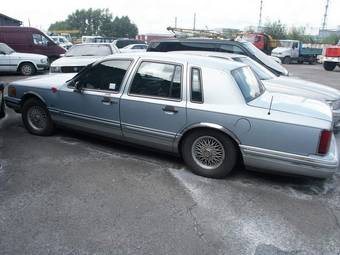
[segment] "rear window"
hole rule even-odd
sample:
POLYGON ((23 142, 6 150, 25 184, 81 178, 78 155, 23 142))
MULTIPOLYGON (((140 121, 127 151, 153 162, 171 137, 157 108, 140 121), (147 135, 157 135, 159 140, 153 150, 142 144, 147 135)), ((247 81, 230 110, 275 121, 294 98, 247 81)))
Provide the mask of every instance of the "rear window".
POLYGON ((75 45, 69 49, 65 55, 66 57, 77 56, 105 56, 113 54, 109 45, 93 44, 89 45, 81 44, 79 45, 75 45))
POLYGON ((264 86, 263 85, 250 68, 251 67, 242 67, 237 69, 236 69, 231 72, 243 95, 247 103, 248 102, 249 102, 261 95, 265 90, 264 86))
POLYGON ((170 42, 172 41, 168 41, 166 42, 152 42, 148 48, 147 51, 165 52, 172 51, 218 51, 216 43, 193 42, 180 42, 176 41, 170 42))

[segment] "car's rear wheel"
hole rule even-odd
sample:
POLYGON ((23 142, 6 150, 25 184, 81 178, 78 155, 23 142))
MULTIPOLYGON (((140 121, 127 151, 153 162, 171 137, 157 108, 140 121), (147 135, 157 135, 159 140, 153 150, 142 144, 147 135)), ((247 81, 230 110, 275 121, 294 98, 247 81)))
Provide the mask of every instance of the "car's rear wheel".
POLYGON ((288 55, 286 58, 285 56, 282 62, 284 64, 290 64, 291 63, 291 59, 288 55))
POLYGON ((202 130, 193 131, 184 138, 185 139, 182 144, 182 155, 185 162, 195 174, 211 178, 225 178, 233 169, 237 160, 237 148, 233 141, 226 135, 218 131, 212 130, 206 130, 202 129, 202 130))
POLYGON ((31 133, 37 135, 43 136, 47 136, 52 134, 54 130, 54 125, 49 113, 45 105, 39 100, 34 98, 30 98, 25 102, 22 108, 22 116, 23 122, 27 130, 31 133))
POLYGON ((324 62, 323 65, 324 69, 328 71, 333 71, 335 68, 337 64, 333 62, 324 62))
POLYGON ((33 75, 36 71, 35 66, 33 64, 29 63, 24 63, 20 65, 19 70, 22 75, 27 76, 33 75))

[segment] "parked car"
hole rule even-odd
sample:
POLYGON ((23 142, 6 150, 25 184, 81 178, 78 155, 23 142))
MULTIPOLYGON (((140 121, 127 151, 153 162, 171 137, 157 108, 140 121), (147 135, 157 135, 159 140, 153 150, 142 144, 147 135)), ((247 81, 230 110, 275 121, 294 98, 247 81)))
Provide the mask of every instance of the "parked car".
POLYGON ((47 70, 49 67, 48 58, 44 55, 25 53, 20 53, 16 52, 10 47, 4 43, 0 43, 0 72, 19 72, 23 75, 31 75, 39 71, 47 70))
POLYGON ((71 72, 72 73, 78 72, 88 65, 105 56, 117 53, 120 51, 111 43, 85 43, 83 44, 78 44, 71 47, 66 53, 63 57, 53 62, 51 65, 50 71, 53 73, 61 73, 59 72, 67 73, 71 72))
POLYGON ((0 83, 0 119, 4 117, 5 115, 5 110, 4 95, 4 84, 2 83, 0 83))
POLYGON ((268 91, 282 93, 291 95, 304 97, 321 101, 327 103, 332 108, 333 118, 334 130, 339 131, 340 129, 340 91, 336 89, 320 84, 300 79, 296 77, 286 76, 278 76, 271 72, 263 66, 247 56, 235 54, 227 53, 209 52, 189 51, 187 52, 180 52, 186 54, 222 58, 231 61, 241 62, 251 67, 257 76, 263 83, 268 91))
POLYGON ((332 46, 327 47, 324 52, 324 55, 322 59, 324 69, 328 71, 333 71, 338 65, 340 68, 340 42, 339 40, 338 45, 332 46))
POLYGON ((201 39, 163 39, 161 40, 154 41, 149 44, 147 51, 154 52, 182 51, 205 51, 222 52, 240 54, 245 55, 253 59, 263 65, 268 69, 276 74, 281 75, 289 75, 288 71, 279 63, 271 57, 267 55, 257 48, 251 43, 243 40, 238 41, 230 40, 223 40, 201 39))
POLYGON ((120 52, 124 53, 129 52, 142 52, 146 51, 147 47, 147 45, 145 44, 131 44, 124 47, 125 48, 120 49, 120 52))
POLYGON ((69 41, 63 36, 50 36, 50 37, 55 43, 64 48, 67 50, 71 47, 72 47, 73 44, 69 41))
POLYGON ((45 34, 36 28, 28 27, 4 26, 0 26, 0 42, 5 43, 12 48, 17 52, 26 53, 31 53, 44 55, 48 57, 51 62, 56 59, 61 55, 65 53, 65 49, 56 44, 56 43, 45 34))
POLYGON ((117 39, 113 41, 113 44, 119 49, 123 48, 131 44, 145 44, 145 42, 140 40, 124 38, 119 38, 121 39, 117 39))
POLYGON ((309 64, 313 64, 317 62, 317 57, 322 54, 322 49, 320 48, 311 48, 303 47, 303 45, 300 41, 296 40, 280 40, 279 42, 279 46, 276 48, 272 50, 271 54, 273 57, 277 57, 281 59, 282 63, 287 64, 289 64, 294 61, 301 64, 305 62, 308 62, 309 64))
POLYGON ((49 75, 41 78, 16 81, 9 84, 8 94, 5 98, 6 105, 22 113, 23 123, 29 132, 36 135, 51 135, 56 125, 62 125, 165 151, 180 154, 193 172, 202 176, 218 178, 225 177, 234 167, 240 157, 246 166, 281 172, 318 177, 329 177, 337 170, 338 164, 337 146, 332 131, 332 114, 329 106, 323 102, 284 94, 268 92, 249 67, 241 63, 206 57, 159 53, 136 53, 109 56, 87 67, 72 78, 72 74, 49 75))

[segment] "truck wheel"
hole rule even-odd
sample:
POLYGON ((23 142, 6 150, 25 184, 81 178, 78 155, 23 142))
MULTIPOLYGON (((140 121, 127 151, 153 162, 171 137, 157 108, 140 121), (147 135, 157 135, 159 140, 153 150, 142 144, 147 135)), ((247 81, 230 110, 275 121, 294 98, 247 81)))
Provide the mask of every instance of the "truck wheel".
POLYGON ((285 64, 290 64, 291 63, 291 59, 288 55, 287 57, 284 57, 282 63, 285 64))
POLYGON ((20 73, 25 76, 29 76, 35 73, 36 71, 35 66, 33 64, 29 63, 22 63, 19 68, 20 73))
POLYGON ((214 130, 199 130, 191 132, 186 138, 185 136, 182 146, 182 155, 185 162, 191 169, 194 174, 210 178, 224 178, 232 171, 237 161, 237 150, 236 146, 230 138, 222 133, 214 130))
POLYGON ((335 68, 337 64, 333 62, 324 62, 323 66, 325 70, 329 71, 333 71, 335 68))
POLYGON ((31 98, 24 102, 22 109, 22 119, 25 126, 28 131, 33 134, 43 136, 47 136, 52 134, 54 130, 54 124, 46 107, 41 101, 35 98, 31 98))

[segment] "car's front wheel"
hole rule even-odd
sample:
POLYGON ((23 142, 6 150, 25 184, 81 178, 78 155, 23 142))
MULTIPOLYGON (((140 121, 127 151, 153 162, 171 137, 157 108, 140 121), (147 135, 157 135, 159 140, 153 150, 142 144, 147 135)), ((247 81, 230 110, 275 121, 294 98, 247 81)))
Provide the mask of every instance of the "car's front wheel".
POLYGON ((19 70, 22 75, 27 76, 33 75, 36 71, 35 66, 31 63, 24 63, 20 65, 19 70))
POLYGON ((205 177, 214 178, 225 178, 233 169, 237 160, 237 149, 233 141, 226 135, 218 131, 212 130, 206 130, 202 129, 202 130, 193 131, 185 137, 182 146, 182 155, 185 162, 191 169, 194 173, 205 177))
POLYGON ((37 135, 43 136, 47 136, 52 134, 54 130, 54 125, 49 113, 45 105, 39 100, 34 98, 31 98, 24 102, 22 109, 22 116, 23 122, 27 130, 31 133, 37 135))

